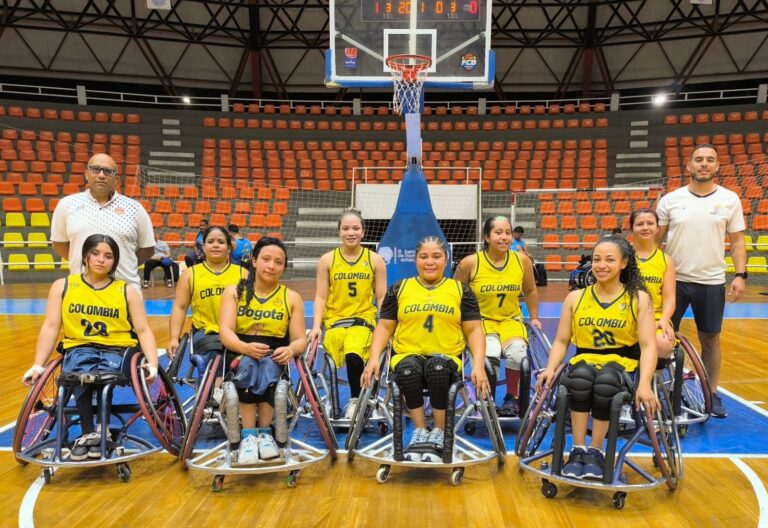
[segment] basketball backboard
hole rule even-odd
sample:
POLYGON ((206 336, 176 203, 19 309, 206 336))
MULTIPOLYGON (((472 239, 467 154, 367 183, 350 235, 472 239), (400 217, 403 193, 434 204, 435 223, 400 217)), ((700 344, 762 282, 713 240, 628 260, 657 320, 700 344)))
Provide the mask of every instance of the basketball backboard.
POLYGON ((432 60, 425 86, 465 89, 483 89, 493 86, 494 68, 493 52, 490 47, 491 5, 490 0, 330 0, 330 48, 326 54, 326 85, 330 87, 383 87, 393 85, 390 71, 385 62, 386 57, 399 54, 424 55, 432 60))

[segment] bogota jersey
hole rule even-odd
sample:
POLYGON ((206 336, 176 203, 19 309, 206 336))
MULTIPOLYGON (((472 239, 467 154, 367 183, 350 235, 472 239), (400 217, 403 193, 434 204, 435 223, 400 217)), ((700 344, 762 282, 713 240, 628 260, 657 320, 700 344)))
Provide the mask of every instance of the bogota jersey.
POLYGON ((246 342, 262 342, 274 347, 287 345, 290 341, 288 334, 291 313, 288 301, 288 289, 283 285, 278 285, 268 297, 260 299, 254 296, 247 305, 244 298, 239 300, 237 310, 236 333, 240 339, 246 342))
POLYGON ((615 354, 637 360, 639 356, 637 318, 635 302, 630 303, 630 297, 626 289, 615 299, 605 306, 601 304, 594 291, 594 285, 590 285, 582 291, 572 317, 572 342, 577 348, 578 355, 583 353, 600 355, 609 354, 615 354))
POLYGON ((242 268, 237 265, 229 264, 218 273, 211 270, 205 262, 191 267, 191 290, 192 326, 196 329, 201 329, 208 333, 219 333, 219 316, 221 300, 221 295, 226 287, 232 285, 237 285, 242 275, 242 268))
POLYGON ((375 324, 376 310, 374 303, 374 272, 370 249, 363 248, 360 255, 356 261, 352 263, 347 262, 341 253, 341 249, 337 248, 333 251, 331 264, 329 270, 329 294, 323 319, 327 329, 336 321, 353 317, 364 318, 371 324, 375 324))
POLYGON ((133 330, 128 312, 126 284, 123 280, 114 280, 102 289, 95 289, 82 280, 82 274, 67 276, 62 301, 63 347, 66 350, 74 347, 93 344, 114 347, 135 347, 138 342, 133 330))
POLYGON ((486 252, 482 251, 476 254, 476 264, 474 274, 469 283, 472 290, 477 298, 481 314, 484 319, 499 321, 522 317, 519 299, 521 294, 524 274, 523 267, 518 254, 514 251, 508 251, 503 265, 499 269, 491 263, 486 252))
POLYGON ((646 259, 637 258, 637 263, 647 290, 650 295, 655 316, 657 320, 661 317, 663 304, 662 293, 662 286, 663 280, 667 267, 667 258, 663 251, 657 249, 646 259))

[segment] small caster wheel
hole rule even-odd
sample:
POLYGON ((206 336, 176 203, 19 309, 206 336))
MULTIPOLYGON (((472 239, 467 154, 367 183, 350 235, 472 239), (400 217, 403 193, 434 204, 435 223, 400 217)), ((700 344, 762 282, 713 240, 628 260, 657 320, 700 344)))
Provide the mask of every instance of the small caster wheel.
POLYGON ((212 481, 211 486, 211 490, 214 492, 218 492, 222 491, 225 476, 223 475, 215 475, 212 481))
POLYGON ((682 425, 678 427, 678 434, 680 439, 684 439, 687 435, 688 430, 688 426, 686 425, 682 425))
POLYGON ((556 497, 558 490, 557 486, 547 480, 542 480, 542 485, 541 489, 543 496, 549 499, 556 497))
POLYGON ((386 435, 388 432, 388 425, 384 422, 379 422, 377 427, 378 429, 378 433, 382 436, 386 435))
POLYGON ((457 486, 461 484, 463 480, 464 470, 464 468, 457 468, 452 472, 451 477, 451 483, 453 486, 457 486))
POLYGON ((131 477, 131 470, 127 464, 117 464, 117 470, 119 478, 124 482, 128 482, 131 477))
POLYGON ((390 469, 390 465, 382 465, 377 471, 376 475, 376 479, 378 483, 383 483, 387 481, 389 476, 390 469))
POLYGON ((297 470, 293 470, 295 471, 291 471, 285 482, 286 483, 286 487, 291 488, 292 488, 296 487, 298 479, 299 471, 297 470))
POLYGON ((543 471, 548 471, 550 467, 549 463, 545 461, 543 461, 540 465, 540 469, 543 471))
POLYGON ((477 429, 476 423, 472 422, 467 422, 464 426, 464 431, 467 435, 472 436, 476 433, 477 429))
POLYGON ((46 467, 42 469, 41 476, 43 477, 45 484, 50 484, 52 479, 53 473, 52 469, 50 468, 46 467))
POLYGON ((624 508, 626 500, 626 492, 616 492, 613 496, 613 504, 616 509, 620 510, 624 508))

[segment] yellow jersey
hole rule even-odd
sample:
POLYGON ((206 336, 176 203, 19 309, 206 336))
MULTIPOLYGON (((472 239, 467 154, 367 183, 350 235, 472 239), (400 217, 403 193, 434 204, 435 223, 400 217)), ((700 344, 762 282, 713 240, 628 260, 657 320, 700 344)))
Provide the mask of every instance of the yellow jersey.
POLYGON ((323 319, 324 324, 327 329, 338 320, 356 317, 365 319, 371 325, 375 324, 377 310, 374 304, 374 268, 370 249, 363 248, 358 258, 352 264, 345 259, 339 247, 333 250, 331 266, 329 268, 329 292, 323 319))
POLYGON ((663 305, 662 290, 663 279, 668 265, 666 256, 664 252, 658 248, 646 259, 637 258, 637 263, 647 290, 650 296, 656 320, 660 319, 663 305))
POLYGON ((490 262, 486 250, 476 253, 476 263, 474 273, 469 282, 470 287, 475 295, 483 318, 498 321, 519 318, 523 318, 519 300, 522 290, 524 271, 517 251, 508 251, 504 263, 500 268, 495 266, 490 262))
POLYGON ((65 350, 79 346, 94 345, 123 348, 136 346, 139 342, 133 330, 128 311, 126 284, 123 280, 115 279, 103 288, 95 289, 83 280, 81 274, 67 276, 62 299, 62 316, 63 334, 62 345, 65 350))
POLYGON ((246 304, 244 295, 238 302, 235 332, 243 342, 259 342, 268 344, 273 348, 290 344, 289 327, 291 313, 288 298, 288 288, 280 284, 267 297, 263 298, 254 297, 246 304))
POLYGON ((198 330, 202 329, 207 333, 219 334, 219 319, 221 296, 226 286, 237 285, 243 274, 243 268, 238 265, 229 264, 219 272, 214 272, 204 262, 191 267, 191 282, 190 287, 191 293, 192 327, 198 330))

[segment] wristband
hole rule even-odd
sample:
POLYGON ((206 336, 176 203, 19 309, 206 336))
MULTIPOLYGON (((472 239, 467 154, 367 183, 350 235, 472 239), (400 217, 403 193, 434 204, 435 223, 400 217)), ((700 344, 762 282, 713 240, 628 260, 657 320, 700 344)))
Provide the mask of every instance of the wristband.
POLYGON ((35 364, 29 369, 39 376, 43 374, 45 371, 45 367, 38 365, 35 364))

